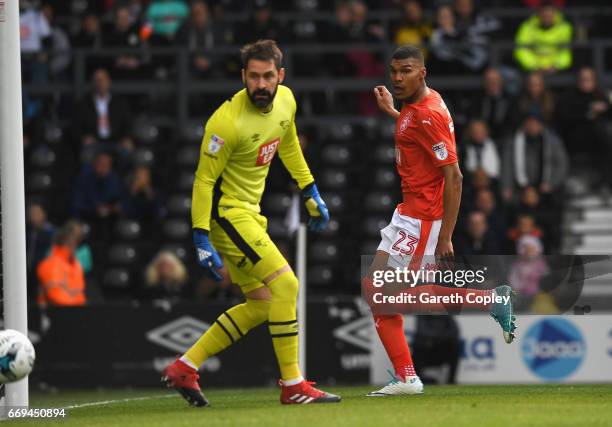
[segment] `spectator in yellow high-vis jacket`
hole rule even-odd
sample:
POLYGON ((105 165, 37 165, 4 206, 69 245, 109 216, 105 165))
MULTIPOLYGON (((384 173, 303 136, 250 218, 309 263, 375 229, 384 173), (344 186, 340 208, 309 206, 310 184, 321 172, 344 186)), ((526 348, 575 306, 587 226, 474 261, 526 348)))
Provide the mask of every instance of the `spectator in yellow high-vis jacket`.
POLYGON ((517 46, 514 52, 515 58, 524 70, 529 71, 541 70, 550 72, 567 69, 572 65, 572 58, 571 43, 573 29, 571 23, 565 20, 560 11, 553 4, 546 4, 539 9, 538 14, 534 15, 528 19, 520 26, 515 39, 517 46))

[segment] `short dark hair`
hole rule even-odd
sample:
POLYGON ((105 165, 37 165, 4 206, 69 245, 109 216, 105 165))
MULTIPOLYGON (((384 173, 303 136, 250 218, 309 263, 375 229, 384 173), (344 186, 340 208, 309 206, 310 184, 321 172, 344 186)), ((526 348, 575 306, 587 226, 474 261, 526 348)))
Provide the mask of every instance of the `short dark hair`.
POLYGON ((273 61, 278 71, 282 66, 283 55, 281 51, 274 40, 267 39, 265 40, 261 40, 244 46, 241 50, 241 57, 243 66, 246 70, 249 60, 254 59, 265 61, 273 61))
POLYGON ((420 48, 416 46, 412 45, 402 45, 395 50, 392 56, 392 59, 400 60, 412 58, 417 59, 420 63, 424 63, 424 57, 422 52, 420 48))
POLYGON ((54 234, 53 241, 55 245, 63 246, 67 244, 71 238, 81 234, 81 223, 75 220, 69 220, 54 234))

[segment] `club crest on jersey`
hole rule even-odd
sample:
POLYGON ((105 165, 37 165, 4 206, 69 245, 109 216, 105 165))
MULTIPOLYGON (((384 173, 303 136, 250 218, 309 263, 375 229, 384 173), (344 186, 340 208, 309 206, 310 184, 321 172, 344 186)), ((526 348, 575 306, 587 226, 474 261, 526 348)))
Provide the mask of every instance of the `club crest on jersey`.
POLYGON ((446 146, 444 142, 439 142, 439 143, 432 146, 432 149, 437 159, 442 161, 447 159, 448 155, 448 152, 446 146))
POLYGON ((409 126, 411 121, 413 117, 413 112, 409 112, 402 120, 399 127, 399 131, 402 132, 409 126))
POLYGON ((264 166, 270 163, 274 157, 280 142, 280 138, 275 139, 275 140, 265 143, 260 146, 257 161, 255 166, 264 166))
POLYGON ((224 140, 216 135, 213 134, 209 142, 208 149, 209 153, 215 154, 216 153, 220 151, 223 146, 225 142, 224 140))

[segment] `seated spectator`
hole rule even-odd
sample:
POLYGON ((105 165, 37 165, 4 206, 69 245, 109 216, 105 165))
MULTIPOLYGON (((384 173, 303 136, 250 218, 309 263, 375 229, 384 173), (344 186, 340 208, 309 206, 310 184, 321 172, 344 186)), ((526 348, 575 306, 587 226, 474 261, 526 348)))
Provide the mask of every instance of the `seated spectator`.
POLYGON ((543 256, 543 246, 541 242, 537 237, 530 235, 523 235, 516 243, 518 257, 513 263, 510 268, 508 279, 512 287, 518 294, 521 299, 526 299, 528 304, 537 295, 541 292, 541 285, 543 280, 549 272, 549 268, 543 256))
POLYGON ((549 251, 555 251, 560 243, 561 231, 561 214, 558 209, 554 206, 542 203, 542 198, 536 187, 528 186, 522 191, 519 205, 516 209, 515 218, 522 214, 531 215, 542 229, 546 238, 544 242, 549 251))
MULTIPOLYGON (((535 219, 533 216, 526 214, 522 214, 517 217, 514 227, 509 230, 508 235, 509 239, 516 244, 522 236, 530 236, 542 239, 544 234, 542 229, 537 226, 535 219)), ((515 250, 519 248, 516 246, 515 250)))
POLYGON ((85 279, 81 265, 74 255, 82 237, 80 224, 75 221, 68 221, 55 235, 50 255, 39 264, 37 271, 39 282, 39 290, 37 298, 38 304, 44 306, 48 305, 67 306, 81 306, 86 304, 85 285, 85 279))
POLYGON ((130 136, 131 118, 128 106, 121 96, 113 95, 111 91, 111 80, 107 71, 103 69, 97 69, 94 74, 92 79, 93 93, 81 101, 78 108, 78 117, 76 125, 77 138, 82 147, 91 150, 97 143, 103 143, 103 148, 115 151, 131 152, 134 147, 134 143, 130 136))
POLYGON ((137 166, 133 172, 129 180, 125 199, 123 204, 125 215, 130 218, 142 220, 153 220, 160 218, 162 206, 159 195, 153 186, 152 181, 150 168, 146 166, 137 166))
POLYGON ((488 128, 485 122, 477 119, 470 122, 465 138, 465 142, 462 147, 464 151, 462 158, 465 170, 469 173, 473 173, 478 169, 483 170, 490 179, 497 180, 500 175, 500 159, 495 142, 489 137, 488 128))
POLYGON ((84 16, 81 27, 75 39, 75 46, 82 48, 99 49, 102 45, 102 33, 100 23, 98 16, 93 13, 89 13, 84 16))
POLYGON ((384 40, 386 36, 384 29, 380 24, 371 21, 368 17, 368 8, 365 2, 361 0, 353 0, 349 3, 352 16, 352 22, 350 30, 350 37, 352 42, 374 43, 384 40))
POLYGON ((140 51, 141 45, 137 26, 131 22, 130 8, 126 5, 117 8, 114 13, 114 20, 112 25, 104 31, 103 43, 105 47, 121 48, 134 50, 134 54, 120 54, 113 58, 110 67, 114 78, 135 78, 139 76, 143 65, 144 60, 143 53, 140 51))
POLYGON ((62 80, 68 78, 68 70, 71 60, 71 45, 69 37, 61 27, 54 23, 54 11, 50 4, 45 4, 42 8, 42 13, 47 20, 51 28, 49 48, 50 51, 48 60, 49 74, 55 80, 62 80))
POLYGON ((114 217, 118 215, 122 212, 122 207, 120 202, 123 195, 123 191, 119 177, 113 170, 113 160, 110 154, 103 152, 98 152, 92 163, 84 165, 76 181, 76 186, 73 198, 72 210, 74 214, 83 219, 100 220, 114 217))
POLYGON ((537 110, 530 112, 526 115, 522 125, 513 137, 506 144, 503 155, 502 176, 503 197, 507 201, 511 201, 516 196, 516 190, 521 191, 528 186, 533 186, 546 196, 555 196, 555 192, 561 190, 568 173, 569 166, 566 151, 562 142, 552 129, 545 126, 542 115, 537 110))
POLYGON ((22 64, 22 73, 25 80, 34 83, 45 83, 48 79, 48 55, 44 50, 51 44, 51 29, 48 21, 44 14, 33 3, 26 6, 20 3, 20 44, 22 64))
POLYGON ((484 213, 479 211, 473 211, 468 215, 467 222, 467 229, 459 239, 456 248, 456 253, 462 256, 469 255, 497 255, 501 254, 500 237, 490 232, 486 217, 484 213))
POLYGON ((215 70, 219 72, 223 71, 221 65, 223 57, 218 55, 213 55, 213 49, 218 46, 231 43, 233 36, 229 29, 212 20, 209 9, 206 3, 202 1, 194 1, 191 6, 191 17, 183 23, 177 34, 177 43, 182 46, 186 46, 193 55, 191 64, 192 70, 197 76, 202 77, 209 76, 215 70))
POLYGON ((512 126, 511 117, 513 117, 515 106, 515 99, 504 90, 504 84, 502 76, 499 70, 495 68, 487 68, 483 75, 483 92, 475 97, 472 101, 469 110, 469 116, 483 119, 487 123, 492 137, 497 140, 509 133, 512 126))
POLYGON ((590 166, 595 161, 601 174, 598 178, 602 184, 612 186, 612 169, 610 165, 612 161, 611 144, 612 136, 609 130, 608 125, 612 119, 612 109, 605 91, 598 86, 597 77, 593 67, 582 67, 577 74, 577 85, 565 95, 560 103, 559 120, 559 126, 567 145, 570 154, 584 157, 585 163, 590 166))
POLYGON ((47 255, 51 247, 55 228, 47 219, 47 213, 41 204, 37 203, 31 203, 28 207, 27 211, 26 226, 26 252, 27 270, 28 294, 32 299, 36 294, 37 289, 35 285, 37 284, 36 271, 38 265, 47 255))
POLYGON ((506 219, 505 212, 499 207, 494 193, 489 189, 482 189, 476 193, 475 202, 475 209, 481 212, 485 215, 490 232, 499 239, 500 244, 503 246, 507 230, 506 227, 506 219))
POLYGON ((524 71, 530 71, 541 70, 545 72, 553 72, 570 68, 572 64, 572 51, 571 46, 573 29, 571 24, 565 19, 555 5, 549 2, 543 2, 537 13, 526 20, 519 28, 515 37, 515 41, 518 46, 514 52, 514 57, 524 71))
MULTIPOLYGON (((326 26, 321 33, 320 40, 321 43, 349 43, 351 39, 352 11, 350 5, 346 2, 337 2, 335 10, 335 21, 326 26)), ((348 55, 339 53, 328 53, 323 56, 323 62, 327 64, 327 68, 332 76, 341 77, 353 76, 355 72, 355 65, 349 60, 348 55)))
POLYGON ((145 15, 146 22, 141 29, 141 38, 145 40, 150 39, 151 43, 155 45, 169 45, 174 43, 176 34, 183 21, 187 18, 189 11, 186 0, 152 0, 147 9, 145 15))
MULTIPOLYGON (((394 34, 394 41, 397 46, 408 44, 422 46, 428 43, 432 33, 432 26, 430 22, 424 18, 421 3, 417 0, 405 0, 402 5, 403 11, 403 20, 398 24, 394 34)), ((425 57, 428 50, 423 49, 425 57)))
POLYGON ((555 98, 552 92, 546 86, 543 73, 538 71, 528 74, 524 90, 518 100, 516 113, 519 118, 525 116, 528 112, 536 110, 541 113, 546 124, 551 124, 555 113, 555 98))
POLYGON ((496 18, 487 14, 478 12, 474 6, 474 0, 454 0, 454 9, 457 29, 460 31, 467 32, 473 35, 481 36, 485 37, 493 35, 496 31, 500 30, 502 26, 500 21, 496 18))
POLYGON ((432 34, 431 41, 431 51, 433 55, 432 59, 428 65, 435 73, 449 74, 453 74, 469 72, 476 72, 482 69, 486 64, 488 60, 488 54, 485 45, 485 40, 480 36, 463 31, 461 31, 457 28, 452 7, 448 5, 439 6, 437 13, 437 25, 432 34))
POLYGON ((144 297, 152 299, 163 299, 167 298, 176 299, 186 298, 190 296, 190 290, 187 285, 188 275, 185 265, 171 251, 160 251, 146 268, 145 273, 145 285, 142 290, 144 297))
POLYGON ((255 0, 249 20, 245 23, 241 23, 235 30, 236 36, 236 41, 240 44, 245 44, 254 42, 263 39, 269 39, 280 40, 283 31, 279 22, 274 19, 272 15, 272 10, 267 0, 255 0))

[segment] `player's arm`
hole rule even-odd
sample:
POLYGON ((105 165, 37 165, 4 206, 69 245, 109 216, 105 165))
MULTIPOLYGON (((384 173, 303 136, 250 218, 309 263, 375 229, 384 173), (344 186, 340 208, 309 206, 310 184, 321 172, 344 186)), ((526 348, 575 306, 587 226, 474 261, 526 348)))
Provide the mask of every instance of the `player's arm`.
POLYGON ((396 121, 401 113, 395 109, 392 95, 385 86, 380 85, 374 88, 374 93, 379 109, 383 112, 391 117, 396 121))
POLYGON ((208 121, 201 146, 198 166, 195 176, 192 197, 192 207, 191 211, 194 243, 196 248, 198 263, 208 271, 211 277, 217 280, 222 280, 217 270, 223 265, 220 257, 208 239, 213 201, 214 186, 222 172, 237 142, 237 134, 234 128, 233 121, 219 110, 208 121))
POLYGON ((421 136, 418 140, 435 166, 441 169, 444 176, 443 207, 443 217, 435 254, 439 257, 453 257, 451 238, 455 227, 460 204, 462 185, 462 175, 459 168, 454 135, 454 127, 449 111, 441 112, 429 110, 417 121, 420 125, 421 136))
POLYGON ((451 239, 456 223, 460 205, 462 189, 462 181, 463 177, 460 170, 457 162, 450 164, 441 167, 444 177, 443 208, 443 216, 437 245, 435 255, 442 257, 452 257, 454 253, 451 239))
POLYGON ((309 228, 314 231, 321 231, 326 228, 329 218, 329 213, 326 205, 319 193, 313 177, 307 164, 300 146, 295 124, 295 120, 291 120, 291 125, 280 144, 279 149, 279 155, 285 167, 296 182, 301 191, 310 218, 308 222, 309 228))

